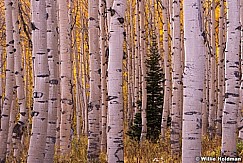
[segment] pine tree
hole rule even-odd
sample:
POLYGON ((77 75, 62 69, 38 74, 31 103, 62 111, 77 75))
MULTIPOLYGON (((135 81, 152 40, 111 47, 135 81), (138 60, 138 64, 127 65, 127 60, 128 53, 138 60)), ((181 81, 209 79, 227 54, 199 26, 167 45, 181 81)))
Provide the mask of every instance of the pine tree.
POLYGON ((147 70, 148 70, 146 79, 147 81, 147 138, 151 140, 156 141, 159 137, 161 131, 161 125, 163 105, 163 84, 164 78, 162 68, 161 68, 159 63, 160 59, 160 57, 156 40, 156 35, 153 33, 151 41, 152 41, 150 51, 150 55, 147 60, 147 70))
MULTIPOLYGON (((154 142, 158 140, 160 133, 161 125, 161 121, 163 106, 163 83, 164 77, 162 71, 162 69, 159 64, 160 58, 160 57, 156 40, 156 36, 157 35, 153 34, 151 39, 152 41, 150 48, 150 53, 146 62, 147 70, 147 75, 146 79, 147 83, 147 107, 146 111, 147 117, 147 139, 154 141, 154 142)), ((141 135, 142 123, 141 114, 139 111, 135 116, 134 124, 131 127, 127 134, 131 137, 129 138, 139 141, 140 135, 141 135)))

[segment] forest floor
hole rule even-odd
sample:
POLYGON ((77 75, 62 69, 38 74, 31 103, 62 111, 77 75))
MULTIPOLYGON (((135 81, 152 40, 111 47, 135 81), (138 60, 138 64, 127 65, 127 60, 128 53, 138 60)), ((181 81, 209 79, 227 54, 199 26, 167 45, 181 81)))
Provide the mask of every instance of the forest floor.
MULTIPOLYGON (((125 163, 151 163, 155 162, 162 163, 179 163, 181 159, 180 157, 176 158, 171 158, 170 145, 170 135, 168 131, 164 140, 161 140, 156 143, 148 142, 150 141, 145 141, 140 144, 136 141, 132 140, 127 136, 125 136, 125 141, 124 145, 125 153, 125 163)), ((60 156, 55 155, 55 163, 87 163, 87 147, 88 141, 87 137, 83 136, 79 139, 73 137, 72 146, 72 151, 68 158, 64 158, 60 156)), ((216 158, 220 156, 221 144, 221 138, 217 137, 211 140, 207 137, 204 137, 202 143, 202 156, 212 157, 216 158)), ((239 157, 243 158, 243 141, 237 144, 237 149, 239 157)), ((23 156, 21 160, 22 163, 25 163, 27 158, 27 147, 23 152, 23 156)), ((101 153, 100 157, 101 163, 106 163, 106 155, 101 153)), ((14 163, 10 156, 7 163, 14 163)))

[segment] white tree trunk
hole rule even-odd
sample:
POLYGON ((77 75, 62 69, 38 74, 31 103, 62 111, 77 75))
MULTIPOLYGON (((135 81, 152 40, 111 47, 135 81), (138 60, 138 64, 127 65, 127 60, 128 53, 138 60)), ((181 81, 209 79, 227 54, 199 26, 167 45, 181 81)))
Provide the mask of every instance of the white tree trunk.
POLYGON ((60 82, 59 79, 59 63, 58 46, 57 25, 57 11, 56 0, 46 0, 46 6, 47 6, 46 10, 48 15, 47 22, 47 44, 48 60, 48 64, 50 73, 49 84, 49 89, 48 110, 48 118, 47 135, 45 149, 45 155, 44 162, 46 163, 50 163, 54 162, 54 158, 56 137, 57 115, 58 103, 61 101, 58 101, 58 91, 60 82))
POLYGON ((224 52, 225 44, 223 39, 224 37, 225 26, 224 21, 225 16, 224 15, 224 0, 220 0, 220 6, 219 25, 219 32, 218 36, 219 40, 218 50, 219 48, 218 63, 218 106, 216 124, 216 132, 218 136, 221 136, 222 132, 222 113, 224 105, 224 67, 224 61, 225 63, 224 56, 224 52))
POLYGON ((14 145, 12 140, 13 136, 13 131, 16 121, 16 115, 18 111, 17 112, 16 101, 16 90, 14 90, 13 95, 13 99, 11 105, 10 117, 9 124, 8 138, 7 143, 7 156, 10 157, 12 156, 13 152, 13 145, 14 145))
POLYGON ((46 134, 47 134, 48 108, 49 84, 49 71, 48 66, 47 45, 47 32, 46 9, 46 5, 45 1, 33 0, 32 3, 32 33, 33 49, 34 75, 34 88, 33 97, 34 99, 32 115, 33 116, 32 123, 32 128, 27 161, 29 163, 43 163, 45 150, 46 134))
POLYGON ((125 0, 114 0, 112 10, 114 14, 111 16, 110 29, 109 50, 108 73, 108 118, 107 145, 108 163, 124 162, 124 153, 123 132, 123 107, 122 72, 123 46, 124 34, 123 36, 124 28, 123 26, 125 14, 126 2, 125 0))
POLYGON ((0 162, 4 162, 6 157, 7 143, 7 138, 8 136, 10 112, 12 100, 13 93, 14 65, 14 46, 13 33, 12 14, 12 4, 11 0, 6 0, 4 1, 5 5, 5 9, 6 27, 6 42, 7 48, 6 50, 7 54, 6 63, 7 61, 6 70, 6 76, 5 95, 2 111, 1 114, 1 121, 0 140, 1 141, 0 148, 0 162))
POLYGON ((181 97, 182 93, 181 94, 182 88, 182 73, 181 52, 181 46, 180 25, 180 2, 179 0, 175 0, 173 3, 173 7, 172 26, 173 33, 172 44, 172 67, 173 65, 172 74, 172 82, 173 80, 172 87, 172 98, 171 123, 171 148, 172 156, 174 156, 179 155, 180 151, 180 142, 181 122, 181 114, 180 109, 181 111, 182 95, 181 97))
POLYGON ((98 16, 99 6, 99 1, 95 0, 90 0, 89 3, 89 36, 89 43, 90 65, 90 96, 88 110, 88 121, 89 125, 88 138, 88 160, 91 161, 97 161, 99 157, 100 149, 100 129, 99 122, 100 124, 99 116, 100 118, 101 100, 100 74, 101 72, 100 62, 99 47, 99 34, 98 36, 99 28, 98 16))
POLYGON ((171 84, 170 64, 169 53, 169 34, 168 36, 169 29, 168 25, 169 21, 168 10, 168 0, 163 0, 163 11, 162 9, 163 15, 162 19, 163 21, 163 28, 164 32, 163 37, 163 48, 164 54, 163 52, 164 60, 164 68, 165 76, 164 93, 164 97, 163 110, 161 126, 161 134, 162 138, 164 138, 167 127, 167 121, 171 106, 171 84))
POLYGON ((142 127, 140 141, 142 141, 146 139, 147 131, 147 118, 146 114, 147 106, 147 84, 146 80, 147 72, 146 61, 147 55, 145 47, 145 39, 146 41, 145 34, 145 26, 144 22, 145 16, 144 10, 145 12, 145 2, 146 1, 142 0, 140 1, 139 2, 140 23, 140 49, 141 61, 141 65, 142 87, 142 104, 141 109, 142 123, 142 127))
MULTIPOLYGON (((26 124, 28 117, 26 110, 26 101, 24 89, 24 80, 22 62, 21 50, 20 41, 19 22, 18 17, 19 12, 19 8, 18 4, 19 2, 18 0, 14 0, 13 3, 13 9, 12 13, 13 19, 14 31, 13 36, 15 41, 14 42, 14 47, 15 51, 14 55, 15 65, 14 63, 15 78, 16 82, 17 96, 19 107, 19 115, 20 117, 17 124, 14 126, 15 130, 13 132, 13 139, 14 147, 18 147, 17 143, 19 145, 23 134, 23 128, 26 124)), ((14 148, 14 157, 18 158, 20 150, 14 148)))
POLYGON ((212 0, 211 5, 211 15, 210 30, 211 34, 209 35, 211 36, 210 41, 210 57, 209 55, 210 61, 210 70, 209 74, 210 78, 209 89, 209 119, 208 117, 209 125, 209 134, 212 139, 214 137, 215 129, 216 110, 216 100, 215 96, 216 92, 216 53, 215 34, 215 0, 212 0))
POLYGON ((140 69, 139 65, 140 65, 139 61, 140 56, 139 58, 140 39, 140 32, 139 34, 140 27, 139 20, 140 22, 139 13, 139 1, 137 0, 135 3, 136 7, 135 8, 135 16, 136 20, 135 33, 135 60, 134 58, 135 63, 134 67, 135 75, 134 92, 134 109, 133 122, 136 115, 139 111, 139 108, 138 103, 140 99, 139 98, 140 86, 139 88, 140 82, 139 84, 140 73, 139 69, 140 69))
POLYGON ((71 47, 70 40, 70 28, 68 16, 68 2, 65 0, 60 0, 58 1, 59 5, 59 17, 60 39, 60 65, 61 63, 60 70, 61 68, 60 72, 61 80, 60 78, 61 96, 61 107, 62 111, 61 114, 60 135, 60 152, 64 155, 66 155, 70 153, 71 149, 71 130, 72 112, 73 108, 72 89, 72 65, 71 60, 70 45, 71 47))
POLYGON ((100 114, 101 120, 101 152, 107 153, 106 152, 107 148, 107 136, 106 132, 107 128, 107 104, 108 106, 107 99, 107 85, 106 81, 107 69, 107 57, 105 53, 106 51, 106 36, 105 17, 105 1, 103 0, 99 0, 99 18, 100 34, 99 40, 100 48, 101 64, 101 116, 100 114))
MULTIPOLYGON (((240 14, 241 30, 241 78, 240 95, 240 99, 241 99, 243 99, 243 1, 241 1, 240 4, 240 14)), ((239 114, 238 116, 240 120, 238 128, 239 130, 239 136, 240 140, 243 140, 243 101, 241 100, 240 100, 239 109, 239 114)))
MULTIPOLYGON (((241 30, 241 80, 240 95, 240 99, 242 99, 243 99, 243 1, 241 1, 240 4, 240 14, 241 30)), ((241 100, 240 101, 239 110, 240 114, 238 115, 240 118, 240 125, 238 127, 240 131, 239 132, 239 137, 242 141, 243 139, 243 101, 241 100)))
POLYGON ((239 58, 240 44, 240 0, 227 0, 227 28, 226 26, 227 32, 227 36, 225 56, 226 63, 225 74, 225 103, 223 111, 222 128, 222 143, 221 154, 222 156, 235 157, 237 156, 236 145, 236 141, 237 135, 236 137, 237 123, 237 115, 239 107, 240 75, 240 62, 239 58))
POLYGON ((202 123, 201 110, 203 98, 204 69, 205 61, 205 57, 203 39, 203 29, 202 22, 203 24, 202 15, 202 5, 200 1, 196 0, 184 0, 184 28, 185 32, 184 36, 185 44, 185 65, 183 82, 184 86, 183 102, 183 115, 182 138, 182 163, 195 162, 195 158, 201 155, 201 133, 202 123))

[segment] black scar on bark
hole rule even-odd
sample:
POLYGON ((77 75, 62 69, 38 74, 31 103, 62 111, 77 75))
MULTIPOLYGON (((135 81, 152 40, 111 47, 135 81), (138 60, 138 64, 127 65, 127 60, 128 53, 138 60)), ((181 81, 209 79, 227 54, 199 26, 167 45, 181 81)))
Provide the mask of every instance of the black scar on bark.
POLYGON ((117 96, 108 96, 107 101, 108 101, 118 98, 117 96))

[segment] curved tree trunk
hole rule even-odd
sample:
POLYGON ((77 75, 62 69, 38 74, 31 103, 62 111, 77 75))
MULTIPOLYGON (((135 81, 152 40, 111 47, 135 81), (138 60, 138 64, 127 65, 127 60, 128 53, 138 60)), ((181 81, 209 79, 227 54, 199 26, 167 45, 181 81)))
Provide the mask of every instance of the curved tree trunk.
POLYGON ((49 71, 48 66, 47 45, 47 35, 46 30, 47 32, 46 9, 46 5, 45 1, 33 0, 32 3, 32 31, 33 49, 34 75, 35 82, 34 83, 34 88, 33 97, 34 99, 32 117, 33 115, 32 124, 32 128, 29 148, 27 162, 30 163, 43 163, 45 150, 45 146, 47 129, 48 113, 47 115, 48 109, 49 83, 49 71))
POLYGON ((123 131, 123 103, 122 74, 123 46, 124 34, 123 36, 124 29, 123 25, 125 16, 126 0, 115 0, 113 5, 112 10, 115 14, 111 17, 110 28, 109 50, 108 73, 108 118, 107 145, 108 163, 124 162, 124 154, 123 131))
POLYGON ((183 82, 184 86, 183 102, 183 110, 182 143, 182 163, 195 162, 195 158, 201 156, 201 134, 202 122, 201 111, 203 95, 204 71, 205 58, 203 38, 203 29, 202 22, 203 24, 202 15, 202 5, 200 1, 196 0, 184 0, 184 28, 185 32, 184 36, 185 44, 185 65, 183 82))

